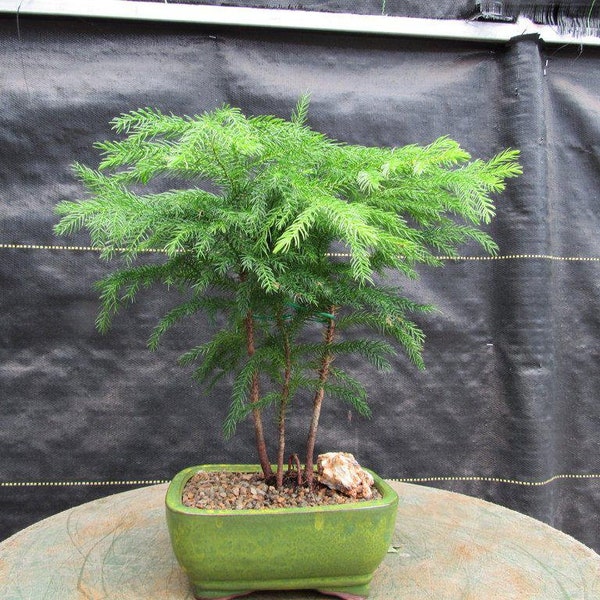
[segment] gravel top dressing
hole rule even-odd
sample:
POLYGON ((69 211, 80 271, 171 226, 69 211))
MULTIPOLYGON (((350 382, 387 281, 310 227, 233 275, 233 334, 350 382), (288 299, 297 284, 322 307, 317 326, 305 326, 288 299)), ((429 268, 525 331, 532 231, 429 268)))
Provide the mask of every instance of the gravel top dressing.
MULTIPOLYGON (((298 486, 295 473, 286 476, 281 490, 269 484, 257 473, 216 472, 200 471, 188 481, 183 491, 182 500, 185 506, 206 509, 261 509, 291 507, 303 507, 350 503, 363 501, 348 496, 317 483, 310 489, 305 486, 298 486)), ((373 487, 373 499, 381 498, 381 494, 373 487)))

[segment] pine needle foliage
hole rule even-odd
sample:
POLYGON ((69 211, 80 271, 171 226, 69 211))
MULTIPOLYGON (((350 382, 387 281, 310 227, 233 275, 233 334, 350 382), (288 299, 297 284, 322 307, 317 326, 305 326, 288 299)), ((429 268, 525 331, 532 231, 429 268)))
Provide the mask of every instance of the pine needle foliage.
MULTIPOLYGON (((88 193, 82 200, 60 202, 55 210, 61 218, 54 231, 61 236, 85 229, 106 260, 120 255, 126 263, 96 284, 102 303, 96 326, 106 332, 116 311, 135 300, 140 291, 158 283, 182 291, 182 302, 161 318, 149 338, 150 349, 157 349, 164 334, 182 321, 202 312, 226 322, 208 342, 189 350, 181 358, 182 364, 196 363, 195 377, 210 386, 228 375, 233 383, 230 406, 223 430, 232 436, 239 421, 253 415, 258 452, 266 477, 270 472, 266 441, 262 438, 262 412, 273 405, 278 416, 278 467, 284 454, 286 417, 294 398, 310 393, 317 418, 324 395, 340 398, 362 415, 370 415, 365 388, 341 368, 344 355, 357 355, 381 370, 391 369, 390 358, 399 348, 421 369, 424 334, 413 321, 413 314, 434 309, 407 299, 402 289, 385 283, 393 272, 416 278, 418 265, 441 265, 440 255, 454 256, 461 245, 472 240, 490 254, 498 248, 483 228, 495 214, 492 196, 505 190, 506 180, 521 174, 517 150, 506 150, 489 160, 475 160, 451 138, 443 137, 426 146, 368 147, 338 142, 308 127, 309 96, 301 97, 289 121, 269 115, 247 117, 238 109, 227 105, 196 116, 177 116, 146 107, 118 116, 111 124, 119 139, 96 143, 102 157, 97 169, 75 163, 73 171, 88 193), (157 250, 165 256, 160 264, 140 264, 140 254, 157 250), (318 340, 305 342, 318 329, 318 340)), ((310 482, 316 422, 313 417, 307 441, 306 476, 310 482)))

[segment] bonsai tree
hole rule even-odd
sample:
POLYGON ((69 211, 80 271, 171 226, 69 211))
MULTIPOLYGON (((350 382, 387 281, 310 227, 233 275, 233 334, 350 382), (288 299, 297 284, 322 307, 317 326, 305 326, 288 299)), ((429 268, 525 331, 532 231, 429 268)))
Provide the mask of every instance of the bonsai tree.
POLYGON ((73 168, 90 195, 76 202, 62 201, 56 211, 62 217, 55 229, 58 234, 70 234, 85 227, 106 260, 120 254, 126 263, 97 284, 102 303, 96 326, 105 332, 118 308, 135 300, 139 291, 155 283, 178 288, 183 301, 160 319, 149 339, 149 348, 156 349, 164 333, 183 319, 200 312, 221 317, 221 325, 208 341, 187 351, 180 359, 183 364, 196 363, 194 376, 209 388, 226 375, 232 379, 231 405, 223 429, 230 437, 241 420, 252 418, 257 453, 264 476, 282 486, 286 447, 286 418, 294 399, 309 391, 313 412, 307 427, 303 470, 295 453, 299 482, 313 483, 315 442, 324 397, 333 396, 349 403, 360 415, 370 415, 365 387, 341 367, 338 358, 351 354, 362 356, 379 369, 390 369, 389 357, 399 348, 421 369, 424 334, 412 320, 414 314, 433 310, 406 298, 402 288, 387 283, 394 272, 413 278, 418 264, 441 266, 440 255, 455 256, 457 247, 472 239, 490 254, 497 251, 496 243, 480 228, 495 216, 491 195, 503 191, 506 179, 521 174, 517 150, 505 150, 490 160, 474 160, 454 141, 445 136, 426 146, 411 145, 398 148, 366 147, 341 143, 310 129, 306 123, 309 97, 302 96, 290 120, 267 116, 245 117, 239 109, 227 106, 194 117, 167 115, 147 107, 119 116, 111 122, 120 139, 95 144, 103 156, 97 171, 77 163, 73 168), (277 425, 276 472, 272 469, 262 416, 274 405, 277 425), (165 259, 154 264, 140 263, 139 256, 149 251, 159 251, 165 259))

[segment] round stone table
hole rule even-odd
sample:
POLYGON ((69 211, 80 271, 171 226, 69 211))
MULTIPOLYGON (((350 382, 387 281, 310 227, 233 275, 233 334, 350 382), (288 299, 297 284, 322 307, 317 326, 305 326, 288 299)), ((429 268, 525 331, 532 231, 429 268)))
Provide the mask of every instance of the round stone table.
MULTIPOLYGON (((399 513, 393 545, 374 577, 371 596, 372 600, 600 600, 600 556, 568 536, 538 521, 487 502, 451 492, 420 486, 390 482, 400 495, 399 513)), ((186 578, 177 564, 171 551, 164 519, 165 484, 121 493, 79 506, 44 520, 18 533, 0 544, 0 599, 5 600, 193 600, 186 578)), ((326 597, 310 591, 303 592, 256 592, 246 597, 255 600, 312 600, 326 597)))

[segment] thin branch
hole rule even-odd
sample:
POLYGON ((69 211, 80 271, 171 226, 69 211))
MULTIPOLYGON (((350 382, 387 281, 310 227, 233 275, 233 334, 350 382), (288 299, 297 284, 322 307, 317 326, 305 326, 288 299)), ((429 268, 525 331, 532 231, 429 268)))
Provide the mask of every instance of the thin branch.
POLYGON ((285 452, 286 424, 286 414, 289 401, 290 391, 290 385, 292 370, 292 362, 289 336, 283 320, 282 311, 280 310, 277 316, 277 324, 282 336, 284 356, 284 372, 279 409, 278 422, 278 449, 277 472, 276 480, 278 489, 282 487, 283 483, 283 468, 285 452))
POLYGON ((325 349, 323 355, 319 372, 319 385, 315 393, 313 404, 313 408, 306 449, 305 480, 308 485, 312 485, 314 477, 314 452, 320 415, 323 400, 325 391, 325 385, 329 378, 331 364, 335 358, 329 349, 335 337, 335 315, 338 307, 332 306, 329 311, 333 318, 329 319, 324 335, 323 345, 325 349))
MULTIPOLYGON (((261 412, 259 409, 253 409, 252 414, 255 436, 256 447, 258 454, 259 460, 265 479, 272 476, 271 464, 268 455, 264 434, 264 430, 261 412)), ((255 352, 255 341, 254 318, 251 310, 248 311, 244 321, 246 336, 247 353, 249 357, 253 356, 255 352)), ((252 377, 250 392, 250 403, 255 404, 259 402, 260 396, 260 390, 259 375, 257 371, 252 377)))

